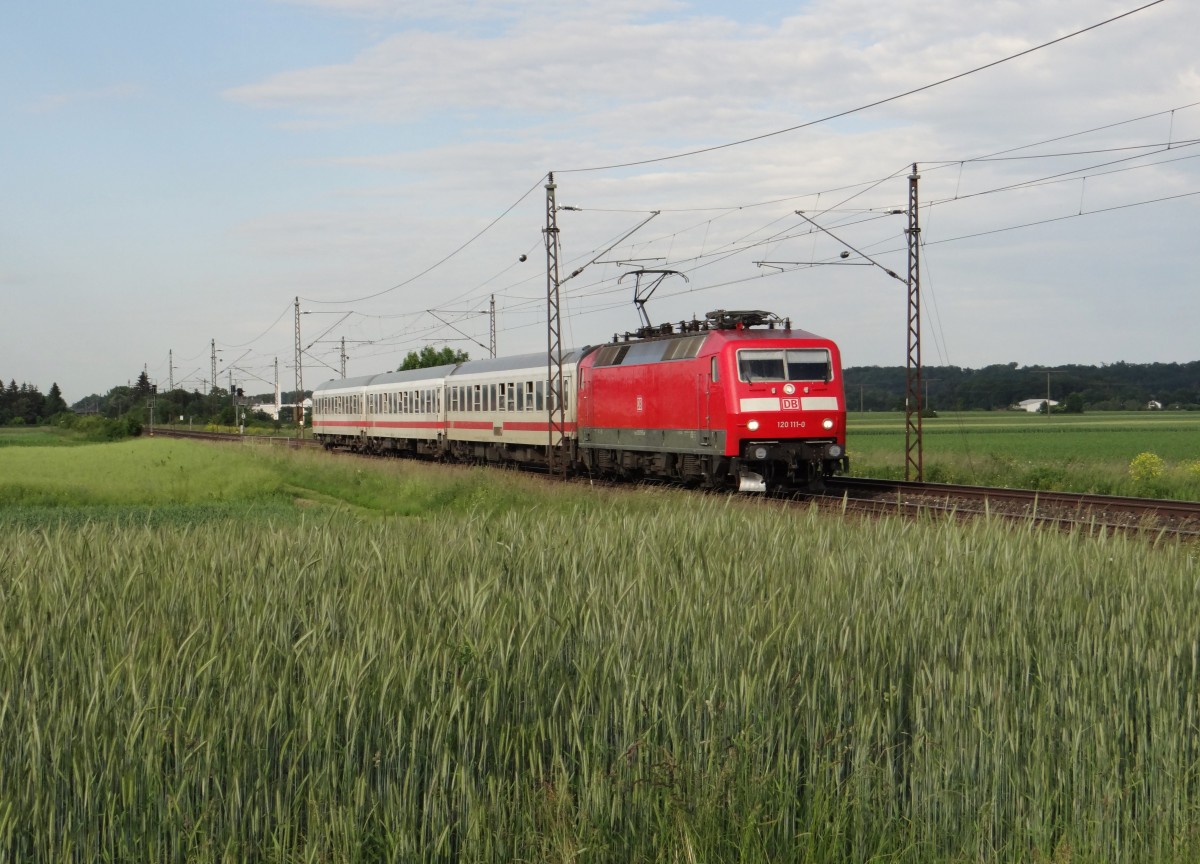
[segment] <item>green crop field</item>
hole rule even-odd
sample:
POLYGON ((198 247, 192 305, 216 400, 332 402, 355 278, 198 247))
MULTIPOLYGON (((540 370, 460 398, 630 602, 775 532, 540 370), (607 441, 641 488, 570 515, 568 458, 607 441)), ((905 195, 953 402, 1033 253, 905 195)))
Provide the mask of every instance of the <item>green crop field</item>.
MULTIPOLYGON (((1142 412, 1047 416, 1015 412, 940 412, 938 417, 923 419, 925 479, 933 481, 1200 500, 1200 412, 1142 412), (1152 453, 1161 460, 1160 471, 1130 473, 1130 464, 1142 453, 1152 453)), ((848 420, 848 450, 856 476, 903 477, 905 458, 905 424, 903 414, 851 413, 848 420)))
POLYGON ((0 862, 584 862, 1158 862, 1200 861, 1200 549, 1177 542, 1053 532, 1008 523, 845 519, 754 499, 560 485, 509 473, 157 439, 72 447, 0 447, 0 862))

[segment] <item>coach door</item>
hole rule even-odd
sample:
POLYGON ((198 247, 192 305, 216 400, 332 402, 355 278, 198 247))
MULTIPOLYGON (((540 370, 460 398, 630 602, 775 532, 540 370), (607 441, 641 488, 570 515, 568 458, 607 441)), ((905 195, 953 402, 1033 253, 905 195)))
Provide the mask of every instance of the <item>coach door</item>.
POLYGON ((579 383, 578 397, 579 403, 576 407, 577 413, 577 428, 580 441, 591 441, 592 415, 590 393, 591 377, 589 368, 581 365, 578 367, 579 383))

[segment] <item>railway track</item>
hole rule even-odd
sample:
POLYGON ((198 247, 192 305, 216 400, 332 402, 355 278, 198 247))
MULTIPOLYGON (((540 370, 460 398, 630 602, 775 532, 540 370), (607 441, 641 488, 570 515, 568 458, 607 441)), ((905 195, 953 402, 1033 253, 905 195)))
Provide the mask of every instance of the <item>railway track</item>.
POLYGON ((322 446, 313 438, 299 438, 292 436, 245 435, 245 434, 186 429, 175 427, 156 427, 148 433, 149 436, 212 441, 231 443, 259 444, 288 447, 293 449, 322 446))
MULTIPOLYGON (((824 492, 791 496, 802 502, 814 502, 826 509, 877 515, 943 515, 957 518, 990 515, 1064 528, 1080 528, 1097 532, 1130 531, 1168 534, 1179 537, 1200 539, 1200 502, 1114 496, 860 478, 837 477, 828 479, 824 492)), ((261 436, 159 427, 152 434, 167 437, 305 448, 322 446, 315 439, 280 436, 261 436)))
POLYGON ((826 481, 826 492, 813 497, 824 506, 836 506, 854 512, 907 514, 934 513, 958 516, 995 515, 1066 528, 1083 528, 1096 531, 1132 531, 1167 533, 1178 536, 1200 538, 1200 502, 945 484, 837 477, 826 481))

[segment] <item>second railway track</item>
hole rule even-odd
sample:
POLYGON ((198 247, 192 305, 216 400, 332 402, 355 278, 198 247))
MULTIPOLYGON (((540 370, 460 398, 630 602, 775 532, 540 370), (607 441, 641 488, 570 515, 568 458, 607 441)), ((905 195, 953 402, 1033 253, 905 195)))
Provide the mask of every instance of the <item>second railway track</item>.
POLYGON ((859 512, 942 513, 962 516, 993 515, 1030 520, 1066 528, 1076 527, 1107 531, 1113 530, 1163 532, 1184 537, 1200 538, 1200 502, 1113 496, 1079 493, 858 478, 837 477, 827 480, 825 492, 817 499, 859 512))

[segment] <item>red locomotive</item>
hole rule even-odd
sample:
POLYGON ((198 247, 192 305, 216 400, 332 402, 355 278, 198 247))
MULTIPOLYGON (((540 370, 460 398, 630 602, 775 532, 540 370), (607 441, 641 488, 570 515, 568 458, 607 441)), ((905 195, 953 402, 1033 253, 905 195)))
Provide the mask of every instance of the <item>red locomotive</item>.
MULTIPOLYGON (((605 345, 566 353, 563 358, 564 439, 557 443, 565 464, 578 473, 629 478, 652 477, 699 485, 763 492, 768 486, 797 487, 817 484, 824 477, 849 468, 845 450, 845 401, 839 352, 834 342, 790 327, 790 323, 766 312, 717 310, 703 320, 640 330, 605 345)), ((313 428, 326 446, 496 463, 548 465, 549 399, 547 356, 540 354, 466 362, 460 365, 327 382, 314 389, 313 428)))

